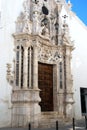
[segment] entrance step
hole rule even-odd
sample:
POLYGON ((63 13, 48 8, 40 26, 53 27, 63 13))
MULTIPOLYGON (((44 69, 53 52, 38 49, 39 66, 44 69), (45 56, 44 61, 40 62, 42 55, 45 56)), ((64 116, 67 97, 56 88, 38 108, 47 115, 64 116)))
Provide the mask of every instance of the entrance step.
POLYGON ((56 127, 56 121, 58 121, 60 125, 62 125, 66 122, 65 121, 62 115, 58 115, 58 112, 42 112, 41 115, 41 117, 38 122, 38 127, 41 128, 47 128, 56 127))

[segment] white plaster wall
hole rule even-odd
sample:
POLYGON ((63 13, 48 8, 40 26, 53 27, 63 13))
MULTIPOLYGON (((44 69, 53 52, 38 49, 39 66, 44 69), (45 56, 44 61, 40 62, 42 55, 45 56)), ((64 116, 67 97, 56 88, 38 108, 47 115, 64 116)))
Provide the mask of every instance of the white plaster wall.
POLYGON ((72 63, 73 67, 72 67, 74 82, 73 81, 74 85, 74 91, 75 95, 74 93, 75 103, 75 114, 76 118, 81 118, 81 107, 80 92, 80 87, 82 87, 87 88, 87 57, 86 59, 87 55, 87 28, 76 16, 72 18, 70 22, 71 26, 70 27, 72 39, 74 39, 75 49, 73 52, 73 56, 72 63))
POLYGON ((82 22, 76 15, 76 14, 70 11, 69 13, 67 9, 63 8, 61 15, 63 16, 65 13, 68 17, 66 21, 68 23, 70 30, 70 32, 71 40, 75 42, 74 43, 75 49, 73 50, 72 57, 72 64, 71 68, 72 66, 73 82, 73 87, 75 104, 74 105, 74 114, 75 118, 80 119, 78 118, 82 118, 81 109, 80 91, 80 87, 87 88, 87 57, 86 59, 87 55, 87 27, 82 22))
POLYGON ((15 1, 13 0, 0 0, 0 7, 1 15, 0 32, 0 127, 2 127, 9 126, 11 123, 11 105, 10 101, 11 93, 11 86, 7 83, 6 78, 6 69, 7 71, 6 64, 8 63, 12 63, 13 57, 14 57, 13 50, 14 43, 13 40, 12 35, 15 31, 15 23, 16 19, 19 14, 19 12, 23 10, 22 7, 23 0, 18 0, 20 1, 16 0, 15 1))

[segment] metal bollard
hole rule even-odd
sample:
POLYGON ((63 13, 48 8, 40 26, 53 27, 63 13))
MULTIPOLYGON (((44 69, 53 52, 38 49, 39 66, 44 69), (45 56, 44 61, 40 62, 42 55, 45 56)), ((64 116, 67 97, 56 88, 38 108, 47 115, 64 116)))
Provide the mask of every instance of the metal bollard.
POLYGON ((75 130, 75 119, 73 117, 73 130, 75 130))
POLYGON ((31 124, 29 122, 28 130, 31 130, 31 124))
POLYGON ((85 116, 85 126, 87 130, 87 116, 85 116))
POLYGON ((56 130, 58 130, 58 121, 56 121, 56 130))

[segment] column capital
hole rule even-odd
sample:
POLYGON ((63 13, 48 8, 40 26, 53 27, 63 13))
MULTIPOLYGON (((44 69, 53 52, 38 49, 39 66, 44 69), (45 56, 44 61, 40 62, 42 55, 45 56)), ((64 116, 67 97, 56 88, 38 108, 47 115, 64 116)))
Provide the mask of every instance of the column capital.
POLYGON ((24 45, 24 51, 28 49, 28 45, 24 45))

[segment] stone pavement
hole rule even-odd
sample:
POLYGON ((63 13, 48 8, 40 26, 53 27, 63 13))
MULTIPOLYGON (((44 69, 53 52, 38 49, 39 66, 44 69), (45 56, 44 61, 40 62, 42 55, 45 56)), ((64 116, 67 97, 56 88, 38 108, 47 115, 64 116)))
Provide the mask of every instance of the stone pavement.
MULTIPOLYGON (((75 121, 75 130, 87 130, 85 127, 85 119, 81 120, 75 121)), ((72 123, 71 124, 67 124, 64 126, 61 125, 60 127, 60 124, 58 130, 73 130, 72 123)), ((28 128, 0 128, 0 130, 28 130, 28 128)), ((46 129, 45 127, 45 129, 41 128, 34 128, 36 129, 32 128, 30 129, 33 130, 56 130, 56 128, 50 128, 46 129)))

